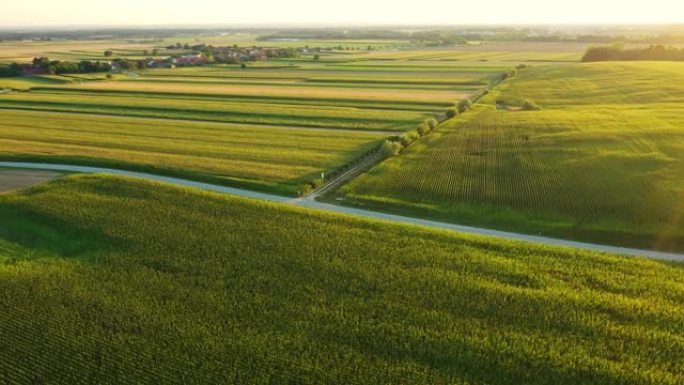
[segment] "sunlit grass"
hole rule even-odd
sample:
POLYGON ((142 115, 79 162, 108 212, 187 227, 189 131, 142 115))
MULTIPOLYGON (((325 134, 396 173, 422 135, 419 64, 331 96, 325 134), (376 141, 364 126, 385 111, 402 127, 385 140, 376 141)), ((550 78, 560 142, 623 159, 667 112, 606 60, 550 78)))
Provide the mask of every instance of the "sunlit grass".
POLYGON ((0 376, 10 382, 23 383, 41 381, 70 384, 170 383, 427 384, 495 383, 500 384, 679 384, 684 370, 681 357, 684 346, 684 276, 680 265, 493 240, 368 221, 112 177, 78 176, 0 198, 0 326, 4 332, 0 342, 0 376))
POLYGON ((388 161, 350 184, 346 190, 347 197, 358 202, 401 210, 408 209, 417 214, 435 216, 452 221, 601 242, 669 250, 684 250, 684 225, 675 214, 680 206, 684 189, 684 122, 682 106, 684 101, 684 65, 677 63, 600 63, 602 64, 535 67, 526 70, 483 99, 476 109, 440 127, 434 134, 411 147, 401 156, 388 161), (520 106, 525 99, 533 99, 543 110, 533 112, 497 110, 495 105, 520 106))

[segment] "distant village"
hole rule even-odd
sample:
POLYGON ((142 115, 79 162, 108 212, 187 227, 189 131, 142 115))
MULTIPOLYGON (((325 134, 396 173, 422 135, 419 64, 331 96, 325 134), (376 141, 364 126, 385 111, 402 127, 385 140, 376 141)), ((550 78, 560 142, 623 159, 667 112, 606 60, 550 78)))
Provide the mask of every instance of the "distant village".
POLYGON ((171 57, 160 59, 149 59, 146 63, 146 67, 151 68, 175 68, 178 66, 197 66, 204 65, 209 63, 209 58, 203 54, 197 54, 193 55, 185 55, 178 57, 171 57))
POLYGON ((236 64, 255 61, 262 61, 272 58, 290 58, 297 57, 301 53, 316 52, 307 48, 269 48, 253 46, 251 47, 240 47, 236 45, 223 47, 217 47, 203 44, 191 46, 178 44, 166 47, 167 51, 180 50, 191 50, 197 53, 190 55, 183 55, 176 57, 172 56, 164 59, 152 59, 147 63, 147 67, 154 68, 174 68, 178 66, 196 66, 211 63, 236 64))
MULTIPOLYGON (((30 63, 21 65, 14 63, 11 66, 0 68, 0 76, 17 76, 28 75, 85 73, 106 72, 121 72, 151 68, 170 68, 194 66, 200 66, 212 63, 233 64, 243 64, 247 62, 262 61, 272 58, 291 58, 296 57, 300 54, 319 52, 321 49, 297 48, 270 48, 253 46, 249 47, 240 47, 236 45, 224 47, 218 47, 202 44, 193 46, 176 44, 166 47, 166 51, 170 53, 176 53, 164 58, 154 57, 138 60, 123 58, 110 59, 114 52, 108 50, 104 52, 104 60, 83 60, 79 62, 52 60, 46 57, 36 57, 30 63), (187 54, 188 50, 193 54, 187 54)), ((158 50, 154 49, 153 55, 158 56, 158 50)))

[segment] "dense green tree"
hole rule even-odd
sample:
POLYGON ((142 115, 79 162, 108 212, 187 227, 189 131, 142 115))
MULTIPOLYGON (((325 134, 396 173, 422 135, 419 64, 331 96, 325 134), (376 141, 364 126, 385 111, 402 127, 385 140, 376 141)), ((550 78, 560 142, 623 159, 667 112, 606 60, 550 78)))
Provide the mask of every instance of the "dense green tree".
POLYGON ((684 49, 680 49, 675 47, 666 47, 662 45, 654 45, 644 48, 625 49, 619 45, 614 45, 610 46, 602 46, 589 48, 581 60, 584 62, 610 61, 684 61, 684 49))
POLYGON ((19 64, 15 63, 11 63, 10 65, 0 65, 0 77, 14 77, 21 76, 23 72, 21 67, 19 64))

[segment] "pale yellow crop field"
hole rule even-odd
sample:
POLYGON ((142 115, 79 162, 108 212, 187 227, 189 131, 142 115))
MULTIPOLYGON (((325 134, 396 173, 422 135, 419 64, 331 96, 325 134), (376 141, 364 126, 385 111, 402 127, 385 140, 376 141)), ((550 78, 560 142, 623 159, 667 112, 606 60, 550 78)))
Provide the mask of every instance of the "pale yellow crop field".
POLYGON ((24 62, 28 62, 35 57, 46 56, 54 60, 72 60, 74 56, 86 56, 101 55, 103 60, 105 59, 104 54, 105 50, 113 49, 150 50, 154 49, 154 45, 150 43, 133 43, 122 40, 90 40, 78 41, 67 40, 63 41, 42 41, 36 42, 32 41, 10 42, 0 43, 0 62, 9 61, 24 62))
POLYGON ((80 89, 115 91, 152 92, 207 94, 221 94, 259 96, 289 96, 319 98, 334 98, 372 100, 425 101, 457 101, 469 95, 469 93, 458 90, 403 90, 363 89, 343 87, 291 87, 275 85, 239 84, 176 83, 157 81, 133 80, 128 81, 86 83, 70 85, 69 88, 80 89))

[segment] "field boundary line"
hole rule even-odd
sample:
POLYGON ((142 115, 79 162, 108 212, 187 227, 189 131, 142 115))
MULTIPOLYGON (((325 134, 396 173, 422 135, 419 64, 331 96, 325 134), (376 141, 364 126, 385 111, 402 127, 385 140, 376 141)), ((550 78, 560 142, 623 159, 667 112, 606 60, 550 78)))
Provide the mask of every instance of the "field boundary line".
POLYGON ((301 126, 287 125, 276 125, 265 123, 259 123, 251 122, 243 123, 236 121, 225 121, 215 120, 163 117, 118 114, 110 113, 99 113, 84 111, 69 111, 53 109, 28 108, 14 107, 4 107, 0 103, 0 110, 20 112, 40 112, 56 114, 72 114, 96 117, 100 116, 129 119, 154 120, 158 120, 174 122, 190 122, 234 126, 242 126, 248 128, 258 128, 290 130, 305 130, 327 132, 362 133, 389 136, 395 136, 400 135, 403 131, 397 131, 366 129, 340 128, 330 127, 301 126))

